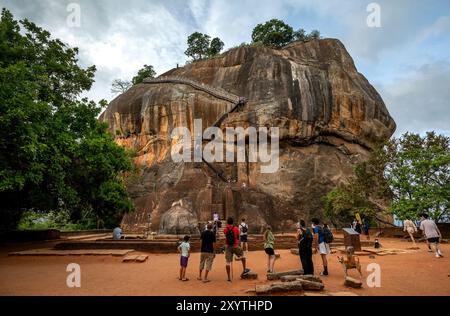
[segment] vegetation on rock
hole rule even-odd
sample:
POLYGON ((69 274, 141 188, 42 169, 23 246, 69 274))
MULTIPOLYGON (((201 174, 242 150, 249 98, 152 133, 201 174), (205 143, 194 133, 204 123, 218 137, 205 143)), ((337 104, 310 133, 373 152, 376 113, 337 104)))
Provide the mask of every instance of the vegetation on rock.
POLYGON ((280 48, 294 41, 308 41, 312 39, 320 39, 320 32, 314 29, 310 34, 306 34, 305 29, 300 29, 294 32, 293 28, 284 22, 278 19, 273 19, 262 24, 258 24, 253 30, 252 35, 252 43, 261 43, 266 46, 277 48, 280 48))
POLYGON ((210 58, 215 56, 220 53, 224 46, 224 43, 217 37, 211 40, 209 35, 198 32, 194 32, 189 36, 187 41, 188 47, 185 53, 188 57, 190 57, 195 61, 200 60, 206 58, 210 58))
POLYGON ((408 133, 399 138, 394 138, 373 151, 369 160, 358 164, 355 168, 355 177, 350 179, 347 183, 336 186, 324 199, 324 207, 326 216, 332 221, 339 223, 350 223, 356 210, 370 218, 374 218, 381 213, 392 214, 401 220, 408 219, 418 220, 421 213, 426 212, 436 221, 448 219, 450 202, 450 138, 430 131, 424 136, 408 133))
POLYGON ((133 85, 136 85, 143 82, 145 78, 154 78, 156 74, 155 70, 154 70, 153 66, 149 65, 144 65, 142 69, 140 69, 135 77, 133 77, 132 81, 131 81, 133 85))

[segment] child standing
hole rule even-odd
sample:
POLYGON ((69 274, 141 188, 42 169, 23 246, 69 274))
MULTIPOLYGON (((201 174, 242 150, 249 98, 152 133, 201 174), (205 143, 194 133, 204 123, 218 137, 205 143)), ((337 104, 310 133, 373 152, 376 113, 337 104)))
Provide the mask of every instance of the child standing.
POLYGON ((179 280, 186 281, 190 280, 186 278, 186 269, 187 267, 190 254, 190 244, 189 242, 190 238, 189 236, 185 236, 182 243, 178 246, 178 250, 181 254, 180 261, 180 273, 179 280))

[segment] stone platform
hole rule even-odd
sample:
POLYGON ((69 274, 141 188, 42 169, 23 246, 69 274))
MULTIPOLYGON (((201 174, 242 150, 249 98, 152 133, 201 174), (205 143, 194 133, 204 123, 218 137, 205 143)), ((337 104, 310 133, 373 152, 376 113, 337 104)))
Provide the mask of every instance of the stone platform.
POLYGON ((10 256, 120 256, 118 257, 124 256, 134 251, 133 249, 97 249, 67 250, 43 249, 36 249, 32 250, 22 251, 16 252, 12 252, 7 255, 10 256))
MULTIPOLYGON (((152 240, 133 238, 126 238, 122 240, 114 240, 110 238, 104 238, 93 240, 71 240, 61 242, 55 245, 54 250, 74 250, 97 249, 135 249, 136 251, 140 251, 152 253, 176 253, 178 244, 181 240, 181 236, 175 236, 165 235, 163 236, 156 236, 156 238, 152 240)), ((281 249, 289 249, 296 246, 297 242, 294 235, 284 235, 275 235, 276 240, 275 244, 276 250, 281 249)), ((249 251, 263 250, 263 245, 264 243, 262 235, 250 235, 248 241, 249 251)), ((195 253, 200 251, 201 243, 199 236, 192 236, 191 241, 191 251, 195 253)), ((224 247, 225 241, 221 237, 216 244, 216 248, 224 247)))

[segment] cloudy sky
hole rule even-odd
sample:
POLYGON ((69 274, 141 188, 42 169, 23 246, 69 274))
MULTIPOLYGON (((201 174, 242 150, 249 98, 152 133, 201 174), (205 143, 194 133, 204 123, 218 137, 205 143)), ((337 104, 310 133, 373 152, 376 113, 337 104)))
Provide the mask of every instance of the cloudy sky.
POLYGON ((431 129, 450 135, 450 1, 396 0, 367 1, 363 0, 346 1, 338 0, 288 0, 284 1, 260 0, 77 0, 0 0, 0 7, 7 7, 18 19, 27 18, 47 29, 54 35, 70 45, 80 47, 80 61, 84 66, 97 65, 96 81, 88 96, 95 100, 106 99, 111 101, 110 84, 114 78, 130 79, 144 64, 152 64, 159 75, 179 64, 183 65, 187 59, 184 54, 187 36, 195 31, 207 33, 213 37, 218 36, 226 43, 225 49, 251 40, 251 31, 256 24, 275 18, 284 20, 295 28, 319 29, 324 37, 337 38, 343 42, 354 59, 357 67, 379 91, 398 125, 397 136, 406 131, 422 133, 431 129), (369 14, 368 5, 374 2, 380 6, 381 27, 368 27, 367 20, 369 14), (81 27, 74 27, 66 23, 72 3, 78 4, 81 11, 81 27))

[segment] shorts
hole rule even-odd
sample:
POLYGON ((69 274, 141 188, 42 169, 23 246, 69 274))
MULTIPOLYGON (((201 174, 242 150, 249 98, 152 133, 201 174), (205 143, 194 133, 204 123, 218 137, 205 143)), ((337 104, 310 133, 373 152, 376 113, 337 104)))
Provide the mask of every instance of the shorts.
POLYGON ((212 265, 215 257, 215 254, 213 253, 201 253, 200 260, 200 270, 204 270, 206 264, 206 269, 209 273, 212 269, 212 265))
POLYGON ((331 252, 329 244, 328 244, 324 242, 323 242, 319 244, 319 252, 322 256, 323 253, 325 255, 329 255, 331 252))
POLYGON ((240 258, 241 257, 243 256, 243 252, 241 248, 237 246, 228 246, 225 251, 225 256, 227 265, 233 261, 233 255, 235 255, 240 258))
POLYGON ((272 248, 266 248, 264 249, 266 253, 266 254, 270 256, 274 256, 275 254, 274 249, 272 248))
POLYGON ((429 238, 427 239, 429 243, 438 243, 440 242, 440 238, 438 237, 432 237, 434 238, 429 238))
POLYGON ((184 256, 181 256, 180 259, 180 266, 185 268, 187 267, 189 258, 184 256))
POLYGON ((248 236, 246 235, 241 235, 240 237, 240 241, 243 242, 248 242, 248 236))

